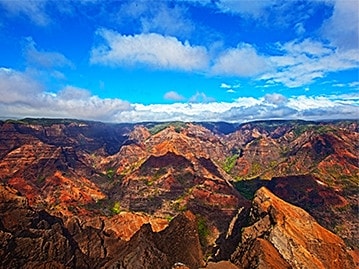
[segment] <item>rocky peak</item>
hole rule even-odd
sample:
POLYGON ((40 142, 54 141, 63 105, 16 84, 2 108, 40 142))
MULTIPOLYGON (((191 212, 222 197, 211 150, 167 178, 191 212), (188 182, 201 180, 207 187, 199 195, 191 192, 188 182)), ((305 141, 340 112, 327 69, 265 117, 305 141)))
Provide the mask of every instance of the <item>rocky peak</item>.
POLYGON ((125 268, 129 269, 142 268, 146 269, 157 268, 181 268, 189 268, 194 269, 199 268, 204 265, 203 260, 203 256, 198 236, 197 221, 195 216, 191 212, 187 211, 177 216, 172 220, 167 228, 158 233, 153 232, 150 224, 144 224, 141 228, 122 248, 118 250, 118 256, 115 260, 108 263, 105 267, 117 266, 117 268, 125 268))
POLYGON ((138 143, 142 143, 151 136, 151 135, 147 128, 142 125, 136 125, 129 135, 129 137, 128 139, 132 141, 136 141, 138 143))
POLYGON ((321 226, 306 212, 302 209, 286 202, 277 197, 266 188, 263 187, 257 191, 253 200, 250 215, 251 225, 243 229, 241 242, 240 246, 232 256, 232 260, 238 265, 245 264, 244 268, 327 268, 354 268, 358 265, 354 262, 353 258, 347 251, 346 246, 342 239, 321 226), (282 267, 273 267, 274 264, 282 264, 282 267))

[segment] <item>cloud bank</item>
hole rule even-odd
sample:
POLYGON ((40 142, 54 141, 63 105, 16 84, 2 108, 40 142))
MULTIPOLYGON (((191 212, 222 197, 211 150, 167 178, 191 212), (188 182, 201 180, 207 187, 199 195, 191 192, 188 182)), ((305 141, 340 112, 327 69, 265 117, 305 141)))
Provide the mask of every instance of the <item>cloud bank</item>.
POLYGON ((123 111, 132 109, 131 105, 127 102, 117 99, 102 99, 93 95, 87 90, 71 86, 67 86, 57 93, 48 92, 43 85, 32 79, 28 74, 10 69, 0 68, 0 96, 3 96, 0 101, 0 115, 11 118, 34 117, 78 118, 82 119, 106 121, 113 121, 117 114, 123 111))
MULTIPOLYGON (((67 86, 57 93, 48 92, 41 84, 35 81, 25 73, 3 68, 0 68, 0 93, 3 97, 0 101, 0 114, 12 118, 37 117, 73 118, 111 122, 175 121, 218 121, 241 122, 257 120, 282 119, 303 119, 307 120, 340 119, 357 119, 359 114, 359 95, 354 93, 340 96, 321 96, 317 97, 297 96, 287 98, 280 94, 268 94, 260 98, 246 97, 239 98, 231 102, 216 102, 200 92, 193 96, 193 102, 168 104, 154 104, 150 105, 134 104, 118 99, 102 98, 92 95, 88 90, 71 86, 67 86)), ((175 91, 166 93, 168 98, 176 99, 180 97, 175 91)))

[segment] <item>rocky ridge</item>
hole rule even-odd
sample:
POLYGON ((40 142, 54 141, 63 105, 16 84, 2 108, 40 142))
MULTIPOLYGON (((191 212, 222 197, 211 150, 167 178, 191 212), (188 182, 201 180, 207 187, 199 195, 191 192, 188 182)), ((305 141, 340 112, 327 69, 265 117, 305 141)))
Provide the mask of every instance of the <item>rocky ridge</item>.
POLYGON ((346 246, 342 239, 321 226, 306 212, 300 208, 293 206, 277 197, 264 187, 263 187, 256 192, 249 215, 251 225, 244 228, 241 235, 240 246, 232 255, 231 259, 235 264, 241 268, 350 268, 354 268, 358 265, 348 251, 346 246))

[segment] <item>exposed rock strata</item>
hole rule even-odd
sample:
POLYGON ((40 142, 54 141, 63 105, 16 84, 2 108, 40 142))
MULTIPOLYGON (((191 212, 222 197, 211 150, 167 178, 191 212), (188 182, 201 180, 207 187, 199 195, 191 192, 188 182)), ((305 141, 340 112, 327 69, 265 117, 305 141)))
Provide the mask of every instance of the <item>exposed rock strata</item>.
POLYGON ((241 236, 241 241, 240 245, 231 257, 235 264, 244 268, 335 268, 354 268, 359 265, 355 263, 352 257, 348 252, 344 241, 318 224, 307 212, 280 199, 274 195, 267 189, 263 187, 256 194, 253 200, 250 215, 251 220, 253 224, 243 229, 241 236))

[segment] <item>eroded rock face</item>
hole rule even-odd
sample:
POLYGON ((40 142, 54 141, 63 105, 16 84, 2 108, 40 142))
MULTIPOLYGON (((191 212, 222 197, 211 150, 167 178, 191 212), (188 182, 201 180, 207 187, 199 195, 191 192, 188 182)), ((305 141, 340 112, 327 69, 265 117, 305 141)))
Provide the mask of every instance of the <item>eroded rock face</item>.
POLYGON ((118 268, 134 269, 137 268, 180 268, 180 266, 196 269, 204 265, 202 252, 198 236, 196 217, 188 211, 178 216, 171 221, 169 226, 164 230, 158 233, 153 232, 150 225, 144 224, 141 228, 122 249, 118 249, 118 255, 117 259, 106 264, 105 266, 114 266, 118 268))
POLYGON ((278 198, 264 187, 258 190, 253 200, 250 215, 253 224, 243 229, 241 237, 241 244, 232 256, 232 260, 239 266, 243 265, 243 268, 333 268, 354 268, 359 265, 354 263, 353 257, 347 251, 346 246, 342 239, 321 226, 306 212, 302 209, 292 205, 278 198))
POLYGON ((188 211, 174 218, 166 229, 157 233, 153 231, 150 224, 144 224, 128 242, 123 241, 109 230, 105 230, 105 224, 101 219, 95 227, 84 225, 80 220, 75 218, 69 221, 66 228, 61 219, 50 215, 44 211, 36 212, 29 207, 27 199, 19 194, 16 190, 5 185, 0 185, 0 268, 7 268, 124 268, 128 269, 135 268, 170 268, 182 265, 188 268, 198 268, 204 265, 201 247, 198 235, 197 222, 195 215, 188 211))
POLYGON ((33 211, 28 205, 26 198, 21 196, 13 189, 7 186, 0 185, 0 215, 1 219, 0 224, 0 258, 2 268, 38 268, 42 266, 46 266, 56 268, 89 268, 89 262, 91 265, 91 260, 86 259, 82 252, 79 249, 76 243, 64 227, 61 220, 48 214, 44 211, 38 212, 33 211))

